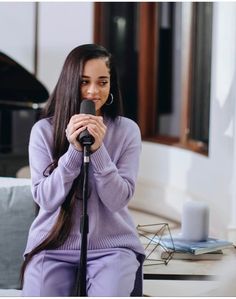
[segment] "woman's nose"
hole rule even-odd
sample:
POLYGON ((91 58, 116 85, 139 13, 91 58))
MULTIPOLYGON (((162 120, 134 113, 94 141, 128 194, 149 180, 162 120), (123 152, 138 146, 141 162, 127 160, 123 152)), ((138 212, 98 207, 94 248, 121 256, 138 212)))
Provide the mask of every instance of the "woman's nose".
POLYGON ((91 84, 88 86, 87 93, 89 95, 93 95, 98 93, 98 89, 96 85, 97 84, 91 84))

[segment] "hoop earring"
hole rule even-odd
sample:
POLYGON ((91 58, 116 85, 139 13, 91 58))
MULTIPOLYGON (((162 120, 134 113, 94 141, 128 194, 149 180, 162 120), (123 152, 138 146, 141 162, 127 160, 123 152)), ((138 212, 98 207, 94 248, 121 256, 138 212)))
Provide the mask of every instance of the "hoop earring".
POLYGON ((113 94, 111 92, 110 95, 110 99, 111 97, 110 102, 106 102, 107 107, 108 106, 112 104, 114 100, 113 94))

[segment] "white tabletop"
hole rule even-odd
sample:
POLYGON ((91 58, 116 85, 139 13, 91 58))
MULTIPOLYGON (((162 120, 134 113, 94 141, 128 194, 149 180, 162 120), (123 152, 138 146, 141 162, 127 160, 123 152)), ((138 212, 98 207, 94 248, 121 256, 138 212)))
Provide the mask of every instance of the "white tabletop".
POLYGON ((177 278, 182 279, 192 279, 190 278, 198 280, 201 279, 201 276, 216 276, 220 276, 223 268, 230 263, 236 264, 236 250, 232 245, 232 249, 223 249, 223 256, 221 260, 175 260, 173 259, 169 261, 167 265, 163 264, 155 265, 154 261, 153 264, 154 265, 144 266, 144 274, 150 274, 145 276, 153 275, 153 280, 156 275, 156 279, 163 279, 169 276, 173 279, 177 278))

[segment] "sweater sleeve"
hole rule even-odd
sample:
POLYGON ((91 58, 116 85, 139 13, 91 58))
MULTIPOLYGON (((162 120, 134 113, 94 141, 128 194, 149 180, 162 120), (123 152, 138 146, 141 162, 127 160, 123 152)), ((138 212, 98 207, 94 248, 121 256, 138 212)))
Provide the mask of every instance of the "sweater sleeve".
POLYGON ((75 178, 79 175, 82 162, 82 153, 78 151, 71 145, 69 145, 67 152, 59 158, 58 165, 50 175, 46 177, 43 174, 46 168, 53 162, 52 153, 52 146, 53 142, 51 126, 44 120, 39 122, 32 128, 29 146, 29 158, 32 183, 32 193, 35 201, 41 208, 51 212, 56 210, 64 201, 70 189, 75 178))
POLYGON ((111 212, 116 212, 125 207, 130 199, 134 194, 139 164, 139 160, 141 148, 141 138, 138 126, 133 122, 127 133, 127 127, 126 130, 126 135, 124 139, 120 138, 119 146, 121 150, 119 158, 116 163, 113 162, 104 144, 94 153, 91 156, 91 161, 93 165, 93 169, 96 182, 97 191, 102 202, 111 212))

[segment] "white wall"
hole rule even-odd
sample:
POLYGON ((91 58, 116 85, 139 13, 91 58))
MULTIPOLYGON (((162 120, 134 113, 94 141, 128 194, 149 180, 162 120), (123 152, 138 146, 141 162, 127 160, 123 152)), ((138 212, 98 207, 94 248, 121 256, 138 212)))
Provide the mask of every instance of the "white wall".
POLYGON ((93 42, 93 2, 39 2, 39 58, 38 75, 40 79, 51 92, 55 85, 65 59, 67 55, 72 49, 80 44, 89 43, 93 42))
POLYGON ((236 237, 236 177, 235 173, 236 165, 236 126, 235 122, 236 116, 235 100, 236 90, 236 65, 235 61, 236 49, 236 3, 231 3, 218 2, 214 4, 212 74, 211 97, 210 138, 210 149, 208 157, 182 149, 153 143, 143 142, 143 147, 139 177, 139 184, 136 195, 139 205, 157 212, 161 211, 175 219, 181 220, 182 203, 189 198, 204 201, 210 204, 210 230, 211 234, 219 237, 229 237, 235 241, 236 237), (138 199, 143 198, 143 203, 138 199))
MULTIPOLYGON (((39 2, 38 47, 38 78, 51 92, 54 87, 62 67, 62 65, 68 53, 76 46, 80 44, 93 42, 93 2, 39 2)), ((34 72, 34 57, 35 35, 35 3, 31 2, 0 2, 0 50, 15 60, 32 73, 34 72)))
POLYGON ((29 2, 21 3, 17 2, 0 2, 0 51, 9 56, 24 66, 29 72, 34 72, 34 37, 35 30, 34 23, 34 13, 35 3, 29 2))

